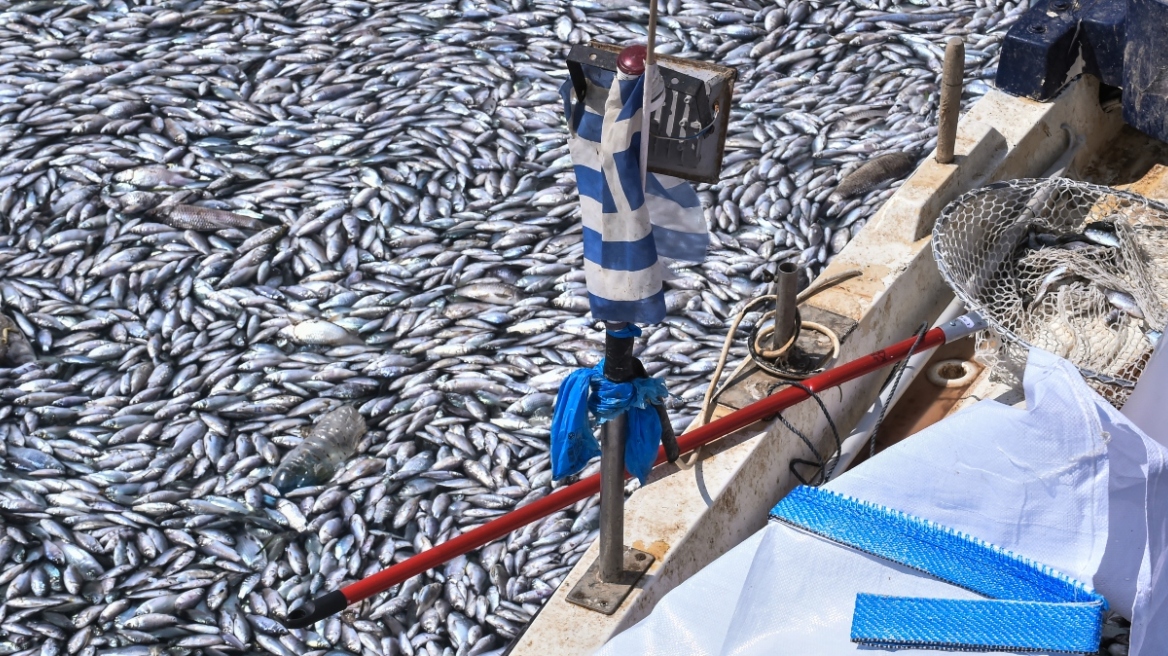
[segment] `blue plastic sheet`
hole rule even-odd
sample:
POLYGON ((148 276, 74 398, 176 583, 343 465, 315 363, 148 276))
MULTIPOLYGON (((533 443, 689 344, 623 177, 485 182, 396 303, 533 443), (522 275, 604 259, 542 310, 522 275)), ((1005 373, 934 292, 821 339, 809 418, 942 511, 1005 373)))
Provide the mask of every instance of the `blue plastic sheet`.
POLYGON ((660 403, 667 394, 664 382, 657 378, 642 378, 624 383, 615 383, 604 377, 602 360, 595 368, 575 370, 561 384, 557 397, 551 432, 551 453, 553 478, 557 480, 581 471, 591 459, 600 454, 600 448, 589 421, 589 411, 602 424, 624 413, 628 414, 626 443, 624 455, 626 470, 644 484, 660 446, 662 427, 654 404, 660 403))

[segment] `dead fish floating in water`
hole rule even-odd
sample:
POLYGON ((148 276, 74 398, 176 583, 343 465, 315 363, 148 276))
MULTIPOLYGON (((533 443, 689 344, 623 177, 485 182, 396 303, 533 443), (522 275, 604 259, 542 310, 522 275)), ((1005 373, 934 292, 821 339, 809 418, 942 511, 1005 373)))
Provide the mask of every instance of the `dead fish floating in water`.
POLYGON ((189 205, 177 205, 167 211, 161 213, 161 220, 166 224, 172 227, 186 230, 209 231, 215 231, 233 228, 245 230, 258 231, 268 227, 264 222, 236 213, 211 208, 189 205))
POLYGON ((327 346, 364 345, 364 341, 341 326, 324 320, 312 319, 283 328, 279 331, 278 335, 296 344, 308 346, 327 346))
POLYGON ((367 430, 365 421, 352 406, 343 406, 322 416, 304 441, 285 456, 272 477, 272 485, 283 493, 302 487, 326 482, 334 475, 341 464, 353 455, 360 439, 367 430))
POLYGON ((870 191, 886 181, 900 179, 912 171, 918 160, 916 153, 901 152, 882 155, 870 160, 845 177, 830 197, 834 200, 839 201, 870 191))
POLYGON ((10 364, 18 366, 30 363, 36 359, 30 344, 16 322, 0 313, 0 363, 10 364))

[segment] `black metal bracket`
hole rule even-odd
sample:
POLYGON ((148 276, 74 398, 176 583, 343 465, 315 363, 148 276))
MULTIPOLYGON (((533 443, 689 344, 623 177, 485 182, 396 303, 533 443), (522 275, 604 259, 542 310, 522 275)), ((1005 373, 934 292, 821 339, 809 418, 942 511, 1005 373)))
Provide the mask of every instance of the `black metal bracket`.
MULTIPOLYGON (((606 335, 604 376, 614 382, 626 382, 639 378, 648 378, 649 376, 642 362, 632 355, 635 340, 631 337, 621 338, 606 335)), ((664 405, 654 405, 662 427, 662 442, 669 462, 674 462, 681 456, 675 432, 664 405)))
POLYGON ((1037 0, 1011 29, 1004 38, 995 85, 1004 92, 1041 101, 1050 100, 1066 85, 1078 59, 1082 56, 1082 72, 1095 76, 1105 85, 1123 89, 1123 119, 1133 127, 1160 140, 1168 140, 1168 48, 1164 44, 1164 31, 1168 24, 1168 3, 1163 0, 1037 0))
MULTIPOLYGON (((650 120, 650 134, 648 171, 697 182, 716 183, 719 178, 727 135, 733 86, 737 78, 737 69, 682 58, 660 55, 657 60, 666 90, 666 99, 663 107, 650 120)), ((577 98, 585 99, 589 86, 609 88, 616 73, 620 46, 592 41, 589 45, 575 44, 568 53, 567 66, 577 98)))

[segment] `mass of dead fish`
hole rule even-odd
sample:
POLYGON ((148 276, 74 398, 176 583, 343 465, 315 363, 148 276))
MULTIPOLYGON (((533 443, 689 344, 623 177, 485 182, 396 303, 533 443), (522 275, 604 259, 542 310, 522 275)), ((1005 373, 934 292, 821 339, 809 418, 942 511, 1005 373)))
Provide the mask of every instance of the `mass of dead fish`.
MULTIPOLYGON (((623 43, 644 38, 648 5, 587 0, 177 0, 4 0, 0 2, 0 315, 0 524, 0 655, 296 654, 459 655, 498 653, 521 631, 596 536, 597 499, 586 500, 305 630, 287 630, 280 621, 298 604, 416 554, 552 490, 547 435, 555 391, 567 372, 599 361, 602 335, 587 317, 577 196, 558 92, 568 47, 591 39, 623 43), (330 479, 276 486, 272 474, 327 412, 354 407, 365 426, 330 479)), ((658 51, 734 66, 739 71, 721 182, 698 187, 712 234, 709 257, 666 283, 669 317, 640 340, 638 356, 669 385, 675 426, 695 416, 731 317, 779 261, 796 261, 813 277, 852 238, 911 166, 902 155, 884 160, 834 198, 838 182, 874 157, 932 149, 943 43, 954 34, 966 39, 966 105, 987 91, 1002 36, 1026 5, 975 0, 942 0, 926 7, 867 0, 833 2, 661 0, 658 51)))

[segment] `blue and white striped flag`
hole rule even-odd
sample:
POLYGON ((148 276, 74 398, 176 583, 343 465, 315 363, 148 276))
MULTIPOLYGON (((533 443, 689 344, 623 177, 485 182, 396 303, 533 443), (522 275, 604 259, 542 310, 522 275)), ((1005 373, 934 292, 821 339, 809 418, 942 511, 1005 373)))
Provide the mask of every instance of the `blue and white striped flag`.
POLYGON ((570 78, 561 89, 570 131, 569 143, 581 204, 586 281, 592 315, 595 320, 649 324, 662 322, 666 314, 662 280, 670 275, 662 259, 703 262, 709 241, 699 197, 688 182, 677 178, 644 172, 642 140, 647 126, 644 93, 646 77, 653 77, 658 95, 664 91, 654 65, 649 67, 646 75, 632 76, 584 66, 588 82, 585 99, 577 98, 570 78))

